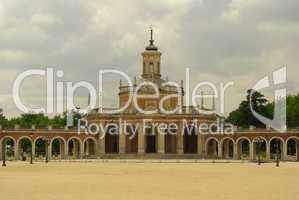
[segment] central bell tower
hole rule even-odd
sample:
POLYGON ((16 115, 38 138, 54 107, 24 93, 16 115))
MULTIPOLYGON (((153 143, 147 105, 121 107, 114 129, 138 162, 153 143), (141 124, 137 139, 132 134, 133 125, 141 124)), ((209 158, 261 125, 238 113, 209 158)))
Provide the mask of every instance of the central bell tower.
POLYGON ((149 44, 150 45, 146 46, 145 50, 142 54, 143 60, 143 69, 142 78, 149 80, 159 80, 161 77, 160 69, 161 59, 161 54, 158 50, 158 49, 154 44, 153 34, 153 30, 151 26, 150 31, 150 37, 149 44))

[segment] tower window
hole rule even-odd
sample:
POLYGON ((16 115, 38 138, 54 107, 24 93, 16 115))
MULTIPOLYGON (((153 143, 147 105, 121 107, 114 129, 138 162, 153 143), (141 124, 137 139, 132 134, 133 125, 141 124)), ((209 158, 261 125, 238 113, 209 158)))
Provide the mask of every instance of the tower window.
POLYGON ((154 66, 153 62, 150 62, 149 66, 149 70, 152 74, 154 71, 154 66))

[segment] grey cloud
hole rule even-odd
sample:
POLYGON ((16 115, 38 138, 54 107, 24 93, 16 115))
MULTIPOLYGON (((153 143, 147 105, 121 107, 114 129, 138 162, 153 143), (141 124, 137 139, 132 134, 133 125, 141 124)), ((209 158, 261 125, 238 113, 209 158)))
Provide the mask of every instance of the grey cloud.
MULTIPOLYGON (((97 70, 111 67, 126 72, 132 77, 141 74, 141 53, 148 42, 148 36, 147 29, 150 24, 154 24, 156 43, 163 54, 162 61, 162 74, 178 81, 184 78, 185 67, 190 67, 192 72, 192 84, 199 81, 208 80, 219 83, 235 80, 235 86, 230 90, 228 111, 236 107, 247 89, 253 85, 255 81, 270 73, 278 67, 284 64, 288 64, 290 93, 298 90, 298 81, 296 77, 298 73, 297 58, 299 36, 298 19, 299 15, 297 11, 298 1, 294 0, 280 1, 217 0, 155 1, 150 0, 142 1, 125 0, 121 1, 94 1, 88 0, 62 1, 58 0, 48 1, 29 0, 16 2, 7 0, 0 0, 5 12, 0 23, 0 83, 6 82, 5 86, 1 84, 0 89, 0 95, 9 95, 9 91, 15 76, 25 69, 51 67, 64 70, 65 74, 65 81, 87 80, 97 86, 97 70), (9 78, 5 74, 10 71, 15 75, 9 78)), ((113 101, 117 104, 117 91, 118 81, 116 77, 107 80, 109 94, 105 95, 108 103, 113 101)), ((24 98, 31 102, 40 102, 40 93, 33 91, 28 91, 24 98)), ((13 109, 14 105, 7 98, 3 98, 0 107, 7 107, 8 114, 12 115, 16 113, 13 109)), ((29 85, 37 84, 36 80, 32 80, 29 85)), ((85 102, 86 98, 80 97, 81 101, 85 102)))

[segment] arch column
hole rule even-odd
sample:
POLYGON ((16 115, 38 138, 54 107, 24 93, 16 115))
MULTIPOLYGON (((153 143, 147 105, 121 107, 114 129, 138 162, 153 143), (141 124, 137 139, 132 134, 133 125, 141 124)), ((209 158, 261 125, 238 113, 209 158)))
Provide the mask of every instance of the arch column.
POLYGON ((216 144, 215 140, 212 144, 213 153, 213 157, 218 157, 217 152, 218 146, 219 148, 219 143, 217 142, 216 144), (216 152, 215 153, 215 151, 216 151, 216 152))
MULTIPOLYGON (((51 160, 52 158, 52 143, 48 144, 49 145, 45 144, 45 145, 47 149, 48 155, 48 159, 51 160)), ((47 143, 47 142, 46 141, 46 143, 47 143)))
POLYGON ((101 132, 100 135, 99 139, 98 140, 98 152, 100 155, 104 155, 105 153, 105 140, 106 138, 105 133, 101 132))
POLYGON ((0 141, 0 149, 1 151, 0 156, 0 160, 2 160, 3 155, 3 151, 5 151, 5 149, 3 149, 3 144, 2 144, 4 140, 3 141, 3 137, 0 141))
POLYGON ((222 152, 221 157, 227 159, 229 158, 232 159, 234 158, 234 146, 235 142, 231 139, 230 138, 226 138, 222 140, 221 143, 221 148, 222 152), (230 145, 232 144, 232 148, 231 147, 230 145), (231 154, 231 149, 232 149, 232 153, 231 154))
POLYGON ((104 141, 103 143, 104 139, 99 139, 101 138, 97 139, 97 142, 96 155, 99 156, 103 154, 104 154, 103 149, 104 148, 102 148, 104 144, 103 145, 104 141))
POLYGON ((78 156, 79 145, 78 145, 77 141, 73 139, 72 143, 73 145, 72 151, 73 157, 77 158, 78 156))
POLYGON ((221 158, 222 156, 222 148, 221 141, 219 141, 218 144, 218 158, 221 158))
POLYGON ((84 149, 84 155, 87 155, 90 151, 90 144, 87 139, 84 144, 83 142, 84 149), (86 145, 86 152, 85 150, 85 146, 84 145, 86 145))
POLYGON ((65 159, 69 159, 68 145, 68 141, 66 140, 64 147, 64 153, 65 151, 64 156, 65 159))
POLYGON ((296 153, 297 161, 299 161, 299 151, 298 153, 299 149, 299 140, 296 140, 296 153))
POLYGON ((198 132, 197 134, 198 138, 197 136, 198 140, 198 155, 202 157, 203 155, 203 145, 204 147, 203 142, 204 138, 203 140, 203 135, 198 132))
POLYGON ((282 142, 282 147, 283 151, 281 160, 283 160, 287 159, 288 155, 287 157, 287 142, 283 140, 284 141, 280 141, 282 142))
POLYGON ((78 156, 81 160, 83 158, 84 154, 84 143, 81 141, 79 141, 79 148, 80 152, 79 150, 79 156, 78 156))
POLYGON ((226 158, 224 159, 228 158, 229 150, 229 146, 228 148, 229 144, 227 141, 226 143, 224 139, 222 142, 221 140, 222 145, 223 153, 222 151, 223 157, 224 158, 226 158))
MULTIPOLYGON (((99 130, 99 131, 97 143, 96 154, 98 156, 104 155, 105 153, 105 134, 102 129, 101 127, 99 130)), ((99 126, 104 125, 106 124, 98 124, 99 126)))
POLYGON ((14 154, 15 160, 19 160, 19 150, 18 146, 19 146, 17 139, 14 146, 14 154))
POLYGON ((271 159, 270 148, 270 141, 266 141, 266 160, 270 160, 271 159))
POLYGON ((234 153, 234 156, 233 156, 235 160, 237 160, 239 156, 238 153, 238 143, 236 142, 232 145, 234 145, 234 151, 233 149, 234 153))
POLYGON ((250 147, 249 152, 249 158, 250 160, 254 160, 254 141, 253 141, 249 143, 249 149, 250 147))
POLYGON ((34 160, 35 158, 35 147, 36 143, 32 141, 31 150, 32 159, 34 160))

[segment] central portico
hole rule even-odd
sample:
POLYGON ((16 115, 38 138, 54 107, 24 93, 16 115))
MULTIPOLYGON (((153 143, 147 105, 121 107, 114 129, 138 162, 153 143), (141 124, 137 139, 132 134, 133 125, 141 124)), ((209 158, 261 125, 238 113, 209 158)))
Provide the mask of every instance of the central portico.
POLYGON ((126 132, 126 134, 108 134, 109 130, 104 133, 105 137, 99 140, 99 152, 103 155, 133 155, 131 154, 159 156, 191 154, 201 156, 203 151, 202 136, 196 134, 196 130, 191 128, 187 131, 185 126, 191 126, 194 120, 200 123, 214 123, 216 119, 216 114, 201 114, 193 107, 188 108, 184 106, 184 90, 182 81, 175 86, 168 83, 168 80, 163 78, 161 74, 161 60, 162 54, 154 43, 153 32, 151 28, 149 43, 142 54, 142 71, 141 76, 134 78, 134 84, 132 87, 124 85, 120 81, 119 92, 119 106, 122 107, 126 105, 130 99, 130 95, 139 94, 136 101, 137 105, 132 100, 127 108, 123 112, 115 114, 107 114, 95 112, 90 113, 87 117, 89 123, 107 123, 123 121, 131 125, 126 127, 120 126, 124 130, 119 130, 120 133, 126 132), (163 135, 152 125, 160 123, 169 124, 175 124, 177 129, 169 130, 172 128, 165 129, 163 135), (156 91, 152 86, 144 83, 150 83, 156 87, 159 93, 159 97, 146 97, 149 95, 155 95, 156 91), (166 114, 164 110, 171 112, 175 111, 170 114, 166 114), (137 130, 135 134, 133 130, 137 130), (140 111, 140 109, 146 113, 140 111), (187 132, 190 134, 185 134, 187 132))

